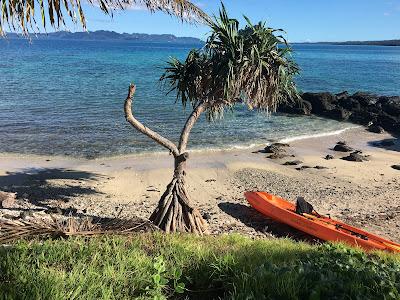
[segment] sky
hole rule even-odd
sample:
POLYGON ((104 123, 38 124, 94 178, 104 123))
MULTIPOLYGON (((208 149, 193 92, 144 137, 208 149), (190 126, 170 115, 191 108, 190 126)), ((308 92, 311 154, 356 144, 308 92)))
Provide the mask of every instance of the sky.
MULTIPOLYGON (((369 40, 400 39, 400 0, 225 0, 224 3, 230 16, 237 18, 244 24, 243 14, 247 16, 254 22, 266 21, 269 26, 276 28, 283 28, 287 33, 287 39, 291 42, 346 41, 351 40, 369 40)), ((161 13, 152 14, 143 8, 136 6, 124 11, 115 12, 113 18, 106 15, 97 7, 85 3, 84 8, 87 21, 87 27, 89 31, 102 30, 112 30, 117 32, 138 33, 169 33, 179 36, 190 36, 205 39, 209 31, 206 26, 186 24, 179 21, 177 19, 161 13)), ((210 15, 217 14, 221 2, 210 0, 192 1, 210 15)), ((72 25, 72 31, 82 31, 81 27, 72 25)))

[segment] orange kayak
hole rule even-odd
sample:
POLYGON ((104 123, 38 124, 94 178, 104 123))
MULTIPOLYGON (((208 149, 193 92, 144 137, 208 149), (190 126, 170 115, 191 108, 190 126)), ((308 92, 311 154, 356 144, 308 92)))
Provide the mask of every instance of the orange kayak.
POLYGON ((337 241, 344 242, 350 245, 362 247, 367 250, 384 250, 394 252, 400 252, 400 245, 389 240, 384 239, 378 236, 327 217, 315 214, 297 214, 295 205, 281 198, 265 192, 245 192, 245 196, 251 206, 264 215, 275 220, 288 225, 311 235, 327 241, 337 241))

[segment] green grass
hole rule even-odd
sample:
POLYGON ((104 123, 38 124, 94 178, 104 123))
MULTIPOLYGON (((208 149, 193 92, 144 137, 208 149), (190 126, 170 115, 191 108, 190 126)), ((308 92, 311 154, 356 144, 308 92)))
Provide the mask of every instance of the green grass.
POLYGON ((327 244, 314 246, 285 239, 253 240, 237 235, 214 237, 197 237, 190 235, 166 235, 158 233, 150 233, 127 237, 110 236, 88 239, 78 238, 27 242, 23 241, 9 247, 0 247, 0 299, 162 299, 166 298, 191 299, 389 299, 400 299, 400 255, 392 255, 381 253, 366 254, 361 251, 340 245, 327 244))

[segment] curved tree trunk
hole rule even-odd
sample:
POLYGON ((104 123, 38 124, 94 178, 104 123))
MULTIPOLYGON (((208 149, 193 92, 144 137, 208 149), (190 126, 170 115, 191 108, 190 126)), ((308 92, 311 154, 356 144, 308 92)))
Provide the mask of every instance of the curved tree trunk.
POLYGON ((191 205, 185 185, 185 169, 186 161, 188 157, 188 153, 184 153, 175 158, 175 166, 174 175, 166 190, 162 196, 157 207, 150 217, 150 220, 161 229, 168 233, 171 232, 190 232, 202 235, 207 231, 207 223, 202 217, 199 211, 191 205))
POLYGON ((127 98, 126 98, 124 107, 126 120, 136 129, 169 150, 174 157, 175 161, 174 173, 173 178, 160 200, 157 207, 150 217, 150 220, 161 229, 168 233, 173 232, 190 232, 202 235, 207 232, 207 223, 202 217, 199 211, 191 205, 185 184, 186 169, 186 161, 189 156, 186 150, 190 132, 195 123, 206 108, 206 104, 202 103, 195 107, 193 111, 187 120, 180 137, 179 147, 164 137, 144 125, 133 116, 132 107, 133 97, 136 88, 134 84, 130 84, 127 98))

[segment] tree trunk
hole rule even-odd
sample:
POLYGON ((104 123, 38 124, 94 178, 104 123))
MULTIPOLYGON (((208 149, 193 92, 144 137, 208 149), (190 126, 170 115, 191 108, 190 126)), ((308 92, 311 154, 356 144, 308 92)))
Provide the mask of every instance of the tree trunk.
POLYGON ((124 108, 126 120, 137 130, 169 150, 174 157, 175 161, 174 176, 161 198, 157 207, 149 219, 161 229, 167 232, 190 232, 202 235, 207 232, 207 224, 198 210, 191 206, 188 194, 185 185, 185 169, 188 156, 186 149, 190 133, 195 123, 206 108, 206 104, 202 103, 195 107, 188 119, 181 133, 179 148, 171 141, 152 130, 144 125, 134 117, 132 109, 133 97, 137 88, 133 83, 129 86, 128 95, 124 104, 124 108))
POLYGON ((185 180, 186 172, 185 174, 186 161, 188 158, 188 152, 175 157, 175 164, 174 175, 166 190, 162 196, 156 209, 150 217, 150 220, 161 229, 168 233, 171 232, 190 232, 202 235, 207 232, 207 223, 202 217, 199 211, 191 205, 187 191, 186 192, 185 180))

